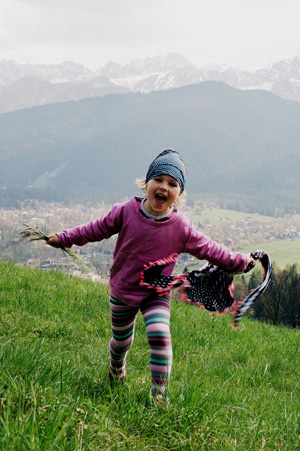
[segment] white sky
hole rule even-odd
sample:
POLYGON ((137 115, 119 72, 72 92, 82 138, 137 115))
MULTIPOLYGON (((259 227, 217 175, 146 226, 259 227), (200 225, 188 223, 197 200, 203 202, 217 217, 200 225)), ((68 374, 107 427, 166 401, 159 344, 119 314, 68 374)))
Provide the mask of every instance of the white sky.
POLYGON ((176 51, 200 68, 210 63, 225 64, 243 69, 255 70, 276 61, 300 56, 300 0, 0 0, 0 59, 12 59, 20 63, 56 64, 65 61, 76 61, 94 70, 110 61, 124 65, 134 59, 143 59, 176 51))

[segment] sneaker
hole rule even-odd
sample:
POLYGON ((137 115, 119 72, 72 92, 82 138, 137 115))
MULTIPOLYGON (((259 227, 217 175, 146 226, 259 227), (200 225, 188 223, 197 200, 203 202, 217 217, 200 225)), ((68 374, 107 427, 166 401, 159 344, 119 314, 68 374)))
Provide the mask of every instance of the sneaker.
POLYGON ((110 368, 109 375, 109 382, 111 386, 111 387, 116 384, 120 383, 124 383, 125 378, 125 374, 117 375, 113 375, 110 368))
POLYGON ((161 392, 155 392, 157 393, 152 393, 151 396, 152 404, 155 406, 157 406, 165 408, 169 408, 169 400, 167 396, 161 392))

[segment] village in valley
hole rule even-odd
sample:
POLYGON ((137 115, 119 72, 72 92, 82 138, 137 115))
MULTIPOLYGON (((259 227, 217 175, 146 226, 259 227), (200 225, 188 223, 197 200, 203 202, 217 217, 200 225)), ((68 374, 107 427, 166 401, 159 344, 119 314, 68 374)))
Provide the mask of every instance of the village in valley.
MULTIPOLYGON (((14 262, 20 265, 43 270, 59 270, 71 275, 81 277, 102 283, 108 282, 110 268, 112 263, 114 246, 116 241, 116 236, 98 243, 90 243, 82 247, 73 246, 72 250, 80 257, 79 261, 72 259, 62 251, 46 246, 44 242, 34 242, 30 243, 26 240, 22 240, 20 234, 25 227, 24 224, 36 227, 47 235, 74 227, 96 219, 110 210, 111 206, 103 203, 91 206, 86 205, 66 206, 58 204, 41 202, 34 200, 26 200, 18 209, 0 208, 0 246, 1 260, 14 262)), ((193 206, 183 207, 187 215, 195 224, 197 228, 217 241, 235 250, 239 250, 251 246, 256 249, 264 243, 283 241, 287 242, 300 240, 300 217, 288 215, 282 218, 267 217, 256 214, 241 213, 228 210, 222 210, 200 201, 193 206)), ((196 259, 189 255, 181 254, 178 266, 182 269, 197 264, 196 259)))

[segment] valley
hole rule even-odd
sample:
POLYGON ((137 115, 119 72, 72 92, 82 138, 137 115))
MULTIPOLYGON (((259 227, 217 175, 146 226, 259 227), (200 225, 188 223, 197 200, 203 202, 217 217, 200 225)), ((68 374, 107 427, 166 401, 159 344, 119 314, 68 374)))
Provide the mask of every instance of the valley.
MULTIPOLYGON (((85 263, 84 269, 80 264, 56 249, 51 248, 42 242, 33 243, 25 242, 20 242, 20 233, 24 228, 24 223, 38 228, 47 234, 58 232, 96 219, 110 210, 111 204, 102 203, 91 205, 79 204, 70 208, 61 204, 40 202, 32 200, 27 200, 20 209, 0 209, 0 244, 1 260, 14 262, 21 265, 46 270, 58 269, 66 273, 83 277, 99 282, 106 283, 109 277, 109 270, 112 263, 113 253, 116 237, 97 243, 92 243, 80 248, 75 246, 71 249, 76 252, 85 263)), ((269 253, 272 260, 282 269, 288 264, 300 263, 300 215, 286 215, 280 218, 269 217, 257 214, 252 214, 217 208, 202 201, 198 201, 193 208, 189 206, 183 207, 187 215, 201 231, 217 241, 237 251, 248 252, 262 249, 269 253)), ((204 263, 187 254, 182 254, 175 271, 181 272, 186 268, 192 269, 199 268, 204 263)))

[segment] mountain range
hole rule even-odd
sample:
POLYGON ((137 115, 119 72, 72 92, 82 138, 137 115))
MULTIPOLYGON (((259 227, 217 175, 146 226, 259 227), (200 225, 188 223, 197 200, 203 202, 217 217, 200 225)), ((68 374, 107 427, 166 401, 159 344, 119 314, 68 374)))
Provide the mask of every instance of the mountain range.
POLYGON ((44 65, 20 64, 12 60, 0 60, 0 113, 8 112, 30 107, 87 98, 100 97, 110 94, 134 92, 147 93, 192 85, 205 81, 220 81, 241 90, 261 89, 269 91, 287 100, 300 101, 300 57, 279 61, 259 70, 253 71, 239 69, 226 66, 210 65, 199 68, 177 53, 172 53, 165 56, 159 56, 142 60, 134 60, 125 65, 109 62, 94 72, 80 64, 70 61, 55 65, 44 65))
POLYGON ((189 200, 194 196, 213 195, 231 200, 241 198, 244 209, 251 203, 254 211, 259 211, 259 203, 263 202, 274 209, 283 204, 300 212, 300 103, 285 100, 269 92, 261 90, 239 90, 221 82, 208 81, 189 86, 147 93, 127 93, 34 107, 0 115, 0 205, 8 204, 28 197, 56 201, 84 202, 95 201, 116 202, 139 192, 135 184, 135 178, 144 176, 151 161, 158 153, 167 148, 178 150, 186 162, 188 170, 187 194, 189 200))

